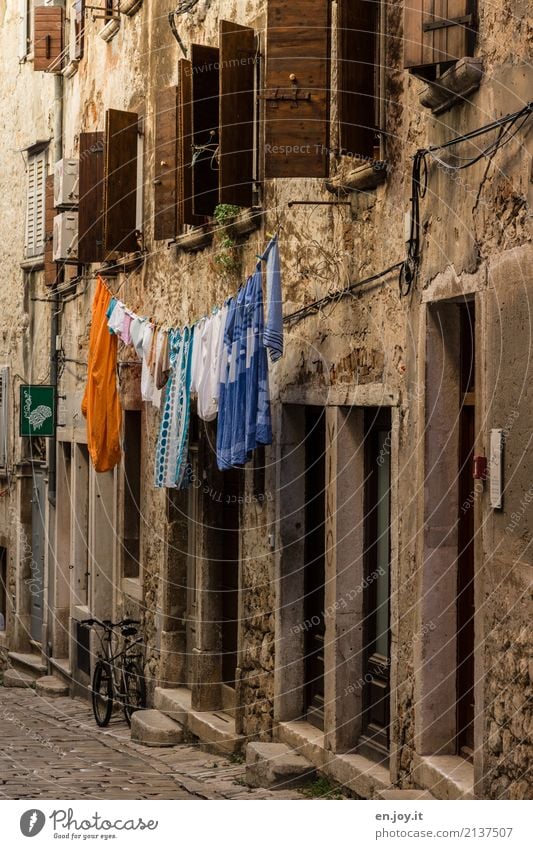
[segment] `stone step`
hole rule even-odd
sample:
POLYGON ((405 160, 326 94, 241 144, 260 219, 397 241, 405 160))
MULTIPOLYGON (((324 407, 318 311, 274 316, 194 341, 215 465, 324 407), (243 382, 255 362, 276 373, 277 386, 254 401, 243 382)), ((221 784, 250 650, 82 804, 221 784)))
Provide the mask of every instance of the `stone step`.
POLYGON ((204 711, 188 711, 188 731, 199 739, 202 749, 224 755, 237 753, 243 748, 244 738, 236 733, 235 726, 235 718, 221 711, 214 712, 204 711))
POLYGON ((317 775, 314 767, 306 758, 299 754, 283 743, 267 743, 251 742, 246 749, 246 783, 252 787, 287 789, 295 788, 307 783, 317 775))
POLYGON ((29 675, 33 676, 34 680, 46 674, 47 670, 46 664, 44 663, 41 655, 36 653, 9 652, 8 657, 13 667, 19 669, 29 675))
POLYGON ((52 698, 63 697, 69 695, 69 686, 62 680, 60 678, 53 675, 40 677, 35 683, 35 689, 38 694, 52 698))
POLYGON ((32 676, 18 669, 12 667, 5 670, 3 676, 3 686, 10 688, 18 688, 33 687, 35 684, 35 678, 32 676))
POLYGON ((188 714, 191 709, 191 691, 183 687, 172 689, 156 687, 154 693, 154 707, 172 719, 178 722, 183 726, 187 726, 187 720, 188 714))
POLYGON ((461 757, 453 755, 420 756, 415 754, 414 761, 413 777, 417 786, 430 792, 438 800, 470 800, 475 798, 474 791, 474 776, 473 765, 461 757))
POLYGON ((380 792, 378 795, 378 799, 397 801, 435 800, 435 798, 429 791, 420 789, 411 789, 407 790, 397 789, 392 789, 380 792))
POLYGON ((153 747, 171 747, 183 742, 183 730, 182 726, 158 710, 151 709, 137 711, 132 715, 131 730, 131 740, 143 745, 153 747))

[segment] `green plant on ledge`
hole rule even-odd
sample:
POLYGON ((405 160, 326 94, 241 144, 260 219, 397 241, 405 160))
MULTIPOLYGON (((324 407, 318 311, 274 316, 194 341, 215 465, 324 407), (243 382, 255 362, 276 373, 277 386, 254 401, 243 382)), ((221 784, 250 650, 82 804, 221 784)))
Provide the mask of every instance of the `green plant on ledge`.
POLYGON ((234 237, 232 226, 235 218, 240 211, 239 207, 229 204, 219 204, 215 209, 213 215, 216 223, 215 238, 216 250, 213 257, 213 263, 216 270, 226 276, 231 276, 240 272, 241 262, 240 252, 234 237))

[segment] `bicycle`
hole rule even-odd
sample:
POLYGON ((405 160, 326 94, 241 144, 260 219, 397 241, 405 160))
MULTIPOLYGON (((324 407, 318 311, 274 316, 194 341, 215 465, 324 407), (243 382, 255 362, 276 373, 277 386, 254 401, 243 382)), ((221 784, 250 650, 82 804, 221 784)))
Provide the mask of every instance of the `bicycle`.
POLYGON ((90 619, 82 620, 80 624, 90 627, 98 626, 103 632, 97 631, 101 647, 92 677, 92 706, 96 722, 99 727, 108 726, 116 702, 122 705, 127 724, 131 726, 131 717, 135 711, 146 707, 146 688, 140 653, 135 650, 142 641, 142 637, 133 638, 139 633, 136 627, 140 622, 130 619, 124 619, 116 623, 109 620, 90 619), (119 628, 123 639, 121 651, 116 651, 120 646, 119 635, 115 632, 119 628))

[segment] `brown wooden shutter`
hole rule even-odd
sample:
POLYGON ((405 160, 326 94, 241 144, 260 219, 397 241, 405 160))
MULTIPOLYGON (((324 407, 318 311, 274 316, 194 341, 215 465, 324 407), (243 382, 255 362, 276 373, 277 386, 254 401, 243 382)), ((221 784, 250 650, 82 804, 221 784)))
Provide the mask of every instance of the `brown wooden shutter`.
POLYGON ((46 177, 45 186, 45 228, 44 251, 44 284, 50 286, 55 284, 57 276, 57 268, 56 264, 53 260, 53 229, 55 213, 54 200, 54 175, 52 174, 46 177))
POLYGON ((219 166, 219 202, 245 207, 251 207, 253 196, 254 141, 254 119, 255 35, 253 29, 222 20, 219 25, 220 63, 220 131, 219 166))
POLYGON ((379 66, 377 27, 378 6, 374 0, 338 0, 338 103, 341 152, 352 156, 371 157, 376 144, 377 102, 376 96, 379 66))
POLYGON ((34 8, 34 30, 33 34, 34 70, 39 71, 60 70, 62 66, 61 56, 63 49, 63 9, 59 7, 48 7, 40 6, 34 8))
POLYGON ((100 132, 80 133, 79 147, 80 151, 79 186, 78 235, 78 258, 81 263, 101 262, 104 258, 104 150, 105 144, 104 133, 100 132))
POLYGON ((136 235, 137 201, 137 180, 138 114, 111 109, 106 112, 105 158, 104 175, 104 246, 108 251, 129 252, 139 250, 136 235))
POLYGON ((193 211, 193 188, 192 155, 193 136, 192 125, 192 66, 190 60, 180 59, 178 66, 179 81, 178 92, 179 103, 178 116, 178 232, 186 225, 198 225, 204 222, 204 216, 196 216, 193 211))
POLYGON ((475 36, 475 0, 405 0, 404 23, 404 67, 413 69, 438 64, 454 62, 463 57, 472 55, 475 36))
POLYGON ((219 137, 219 49, 195 44, 191 44, 192 79, 192 116, 193 138, 195 149, 193 156, 193 214, 207 216, 212 215, 218 203, 218 181, 219 175, 216 154, 219 137), (207 145, 208 149, 202 151, 197 149, 207 145))
POLYGON ((156 98, 155 135, 155 172, 154 195, 154 240, 173 239, 177 233, 177 181, 178 87, 172 87, 160 91, 156 98))
POLYGON ((316 0, 311 4, 302 0, 269 0, 267 24, 267 62, 264 98, 265 102, 265 177, 323 177, 328 175, 329 113, 330 0, 316 0))

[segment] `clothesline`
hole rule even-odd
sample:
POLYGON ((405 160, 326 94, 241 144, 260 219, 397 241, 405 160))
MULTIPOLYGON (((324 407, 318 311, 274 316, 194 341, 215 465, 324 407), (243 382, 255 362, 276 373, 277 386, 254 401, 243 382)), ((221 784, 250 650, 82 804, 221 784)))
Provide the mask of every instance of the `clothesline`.
POLYGON ((254 272, 233 296, 194 323, 178 327, 163 327, 131 310, 111 290, 103 278, 99 277, 93 307, 87 389, 82 410, 87 418, 88 442, 92 460, 98 471, 111 470, 119 460, 120 413, 116 391, 117 339, 133 347, 141 363, 141 398, 161 412, 154 473, 155 487, 184 487, 189 483, 188 442, 191 397, 196 395, 198 416, 205 421, 217 420, 216 456, 220 470, 245 465, 258 445, 270 444, 272 440, 267 349, 274 363, 283 354, 283 327, 278 234, 274 234, 258 259, 254 272), (262 267, 263 260, 266 265, 267 319, 264 314, 262 267))

